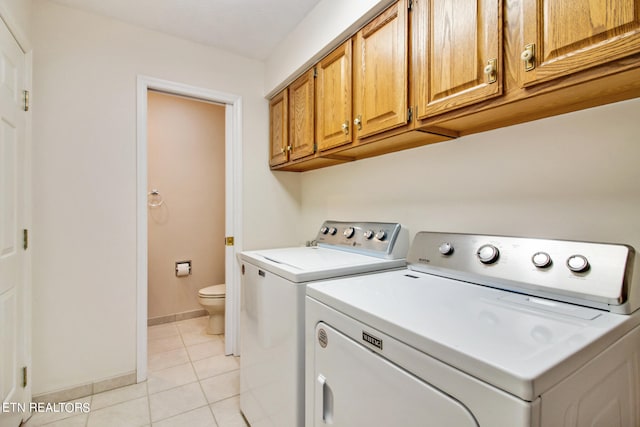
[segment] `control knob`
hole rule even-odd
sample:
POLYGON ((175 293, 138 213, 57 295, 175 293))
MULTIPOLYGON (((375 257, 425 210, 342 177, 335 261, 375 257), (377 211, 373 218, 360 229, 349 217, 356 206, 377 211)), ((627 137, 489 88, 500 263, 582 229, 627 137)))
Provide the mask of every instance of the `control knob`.
POLYGON ((477 254, 480 261, 484 264, 491 264, 497 261, 499 257, 499 251, 497 247, 493 245, 489 244, 485 244, 478 249, 477 254))
POLYGON ((355 229, 353 227, 349 227, 344 230, 343 235, 348 239, 352 237, 353 237, 354 233, 355 233, 355 229))
POLYGON ((585 272, 589 270, 590 266, 589 262, 585 256, 581 255, 571 255, 567 260, 567 267, 573 272, 580 273, 585 272))
POLYGON ((386 239, 387 235, 386 231, 382 230, 379 230, 377 234, 376 232, 375 238, 380 241, 382 241, 386 239))
POLYGON ((545 252, 537 252, 532 256, 531 260, 535 267, 540 268, 547 268, 551 266, 552 262, 552 260, 549 254, 545 252))
POLYGON ((454 250, 454 248, 452 244, 448 242, 443 242, 439 247, 439 252, 443 255, 449 255, 453 254, 454 250))
POLYGON ((331 227, 330 229, 329 227, 328 233, 331 235, 335 235, 337 233, 337 229, 335 227, 331 227))
POLYGON ((369 239, 373 238, 373 237, 375 233, 372 230, 368 230, 364 232, 364 235, 365 239, 369 240, 369 239))
POLYGON ((327 234, 329 230, 329 228, 325 226, 323 226, 320 230, 321 233, 323 234, 327 234))

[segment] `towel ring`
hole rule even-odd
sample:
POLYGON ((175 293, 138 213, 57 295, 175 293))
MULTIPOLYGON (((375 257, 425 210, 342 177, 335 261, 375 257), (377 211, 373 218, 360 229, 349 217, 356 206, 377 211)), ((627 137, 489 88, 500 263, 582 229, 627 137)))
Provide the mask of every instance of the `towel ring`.
POLYGON ((162 205, 163 203, 163 199, 158 190, 154 189, 152 191, 148 193, 148 206, 153 207, 158 207, 162 205))

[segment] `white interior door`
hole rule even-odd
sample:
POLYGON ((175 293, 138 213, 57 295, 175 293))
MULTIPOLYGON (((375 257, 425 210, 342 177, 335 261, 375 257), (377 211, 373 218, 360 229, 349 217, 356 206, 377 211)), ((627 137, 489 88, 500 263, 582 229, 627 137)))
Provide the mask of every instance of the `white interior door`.
POLYGON ((0 415, 0 427, 16 427, 27 413, 19 410, 18 404, 29 400, 23 381, 23 369, 27 364, 27 335, 25 329, 25 321, 27 302, 25 298, 26 256, 23 247, 23 228, 25 228, 25 157, 26 153, 25 138, 26 119, 23 109, 23 94, 25 71, 25 56, 4 23, 0 23, 0 389, 3 405, 0 415))

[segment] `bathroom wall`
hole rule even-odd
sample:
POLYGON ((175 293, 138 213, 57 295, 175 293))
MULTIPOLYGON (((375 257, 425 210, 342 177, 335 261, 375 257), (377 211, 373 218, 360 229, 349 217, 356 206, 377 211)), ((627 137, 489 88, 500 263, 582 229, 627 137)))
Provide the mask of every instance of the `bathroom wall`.
POLYGON ((149 91, 148 96, 148 189, 158 189, 162 198, 162 205, 148 208, 148 319, 201 310, 196 293, 203 287, 225 282, 224 228, 225 222, 225 106, 149 91), (179 277, 175 275, 175 262, 191 259, 192 266, 191 275, 179 277))

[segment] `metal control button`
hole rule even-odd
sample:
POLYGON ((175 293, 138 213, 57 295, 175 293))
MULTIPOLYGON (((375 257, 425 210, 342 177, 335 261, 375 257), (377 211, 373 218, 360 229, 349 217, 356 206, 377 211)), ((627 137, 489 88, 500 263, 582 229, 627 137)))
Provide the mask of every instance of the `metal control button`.
POLYGON ((551 266, 552 262, 550 255, 545 252, 538 252, 533 255, 531 259, 533 264, 538 268, 547 268, 551 266))
POLYGON ((497 261, 499 257, 499 252, 498 248, 491 244, 487 244, 480 247, 477 252, 477 255, 480 261, 484 264, 491 264, 497 261))
POLYGON ((320 230, 321 233, 323 234, 327 234, 329 230, 329 228, 325 226, 323 226, 320 230))
POLYGON ((331 227, 328 231, 330 235, 335 235, 337 233, 337 229, 335 227, 331 227))
POLYGON ((380 241, 382 241, 386 239, 387 235, 386 231, 382 230, 379 230, 377 234, 376 232, 375 238, 380 241))
POLYGON ((353 237, 354 233, 355 233, 355 229, 352 227, 348 227, 348 228, 344 230, 343 235, 348 239, 352 237, 353 237))
POLYGON ((567 260, 567 266, 570 270, 574 272, 579 273, 587 271, 591 267, 586 257, 582 255, 571 255, 567 260))
POLYGON ((372 238, 373 238, 374 234, 375 233, 371 230, 368 230, 364 232, 364 237, 368 240, 372 238))
POLYGON ((439 252, 443 255, 449 255, 453 254, 454 250, 454 248, 452 244, 448 242, 443 242, 439 247, 439 252))

